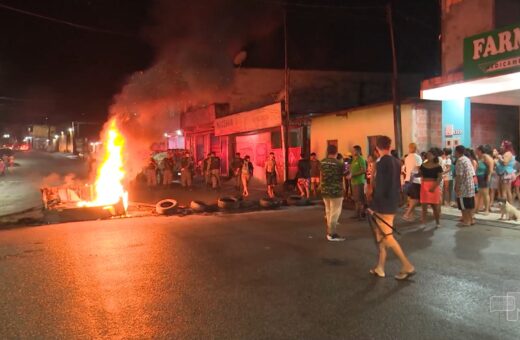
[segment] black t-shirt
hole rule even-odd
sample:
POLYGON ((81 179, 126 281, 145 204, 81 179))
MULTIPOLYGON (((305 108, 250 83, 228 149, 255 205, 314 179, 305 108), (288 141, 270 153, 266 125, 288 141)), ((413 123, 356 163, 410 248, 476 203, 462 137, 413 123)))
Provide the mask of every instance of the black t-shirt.
POLYGON ((243 162, 244 162, 242 158, 235 157, 232 162, 231 168, 234 170, 238 170, 242 168, 243 162))
POLYGON ((432 168, 430 168, 426 167, 423 163, 420 168, 420 172, 423 178, 426 179, 438 179, 438 175, 443 173, 443 170, 441 166, 439 165, 432 168))
POLYGON ((181 162, 181 166, 182 168, 192 170, 193 164, 193 159, 190 157, 182 157, 181 162))
POLYGON ((211 157, 210 160, 210 170, 216 170, 220 169, 220 158, 218 157, 211 157))
POLYGON ((306 159, 300 159, 298 163, 298 169, 297 176, 295 177, 300 178, 309 179, 310 177, 310 173, 311 167, 310 160, 306 159))
POLYGON ((400 193, 401 179, 400 181, 401 166, 400 161, 396 158, 390 155, 384 155, 376 164, 376 168, 375 185, 373 193, 373 198, 370 206, 376 213, 387 214, 395 214, 399 206, 400 198, 400 193))

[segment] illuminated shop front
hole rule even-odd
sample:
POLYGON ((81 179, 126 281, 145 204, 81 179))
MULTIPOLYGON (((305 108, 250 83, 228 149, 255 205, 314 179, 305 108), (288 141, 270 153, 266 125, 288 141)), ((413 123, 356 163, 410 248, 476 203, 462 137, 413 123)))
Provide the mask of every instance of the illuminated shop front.
POLYGON ((459 144, 471 146, 484 143, 496 145, 500 139, 511 139, 517 149, 519 145, 519 129, 518 108, 520 104, 520 23, 466 37, 460 47, 463 51, 463 62, 461 71, 447 73, 440 77, 424 81, 421 88, 421 98, 425 99, 442 101, 442 120, 443 142, 444 146, 453 147, 459 144), (478 120, 471 116, 474 112, 474 104, 487 104, 483 107, 494 108, 496 117, 484 117, 478 120), (487 136, 481 136, 480 131, 487 136))

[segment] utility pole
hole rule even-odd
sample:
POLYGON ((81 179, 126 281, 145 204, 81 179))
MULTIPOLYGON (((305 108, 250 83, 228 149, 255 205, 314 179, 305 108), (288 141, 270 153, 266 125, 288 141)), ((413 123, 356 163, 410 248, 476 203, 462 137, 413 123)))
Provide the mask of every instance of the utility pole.
POLYGON ((395 40, 393 19, 392 10, 392 0, 387 4, 386 10, 387 20, 389 27, 390 38, 391 42, 393 71, 392 80, 393 111, 394 126, 395 142, 395 146, 399 157, 403 155, 402 137, 401 114, 401 105, 399 91, 398 70, 397 61, 395 40))
POLYGON ((284 181, 288 180, 289 176, 289 141, 288 134, 289 136, 290 114, 289 83, 288 52, 288 39, 287 16, 287 10, 285 7, 283 11, 284 37, 284 113, 282 117, 281 134, 281 139, 283 152, 284 164, 284 181))

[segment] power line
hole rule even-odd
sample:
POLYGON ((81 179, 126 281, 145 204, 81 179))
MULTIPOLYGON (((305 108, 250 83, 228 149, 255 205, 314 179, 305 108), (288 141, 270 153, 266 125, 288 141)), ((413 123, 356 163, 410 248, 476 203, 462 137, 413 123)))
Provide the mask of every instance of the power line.
POLYGON ((17 8, 0 3, 0 8, 1 8, 22 14, 53 22, 62 24, 70 26, 75 28, 89 31, 98 33, 102 33, 121 36, 128 37, 135 37, 135 36, 119 32, 103 29, 85 25, 79 24, 64 20, 52 17, 47 16, 37 13, 17 8))

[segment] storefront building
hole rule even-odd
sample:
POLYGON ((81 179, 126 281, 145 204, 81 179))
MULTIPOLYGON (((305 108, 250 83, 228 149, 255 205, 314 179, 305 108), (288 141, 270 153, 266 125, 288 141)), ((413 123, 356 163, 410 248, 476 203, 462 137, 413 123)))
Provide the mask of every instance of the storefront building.
MULTIPOLYGON (((345 156, 353 151, 353 146, 360 145, 364 155, 374 152, 376 138, 382 134, 392 138, 394 149, 395 143, 393 116, 393 106, 391 102, 384 102, 378 104, 343 110, 313 117, 311 125, 311 152, 315 152, 320 160, 326 156, 327 145, 333 144, 337 146, 339 152, 345 156)), ((438 141, 428 139, 428 131, 435 130, 440 130, 440 123, 436 120, 437 116, 434 111, 438 108, 421 101, 407 101, 402 103, 401 110, 401 118, 403 141, 404 147, 413 141, 419 143, 421 148, 427 148, 438 141)))
MULTIPOLYGON (((391 102, 382 102, 382 103, 337 111, 312 117, 311 130, 311 152, 315 152, 319 158, 325 157, 327 145, 332 144, 337 145, 340 153, 347 154, 352 151, 353 145, 360 145, 365 155, 374 150, 376 137, 385 134, 395 141, 393 125, 393 107, 391 102)), ((443 147, 445 143, 445 134, 459 137, 460 131, 447 132, 443 130, 443 107, 442 102, 416 99, 410 99, 402 101, 401 110, 401 121, 403 137, 403 150, 406 155, 408 151, 407 145, 412 142, 418 145, 418 151, 425 151, 433 147, 443 147)), ((500 142, 502 138, 513 140, 518 131, 518 108, 475 103, 470 106, 472 111, 470 136, 476 145, 484 144, 495 145, 500 142)))
POLYGON ((214 124, 217 117, 226 115, 229 111, 229 105, 225 104, 213 104, 203 108, 192 111, 184 112, 181 116, 181 128, 184 138, 185 148, 191 152, 196 164, 200 165, 205 157, 211 152, 215 152, 216 155, 221 158, 221 168, 222 174, 227 174, 229 171, 228 139, 215 135, 214 124))
MULTIPOLYGON (((282 103, 279 102, 249 111, 229 115, 215 120, 215 136, 223 139, 226 138, 228 142, 228 154, 232 157, 237 152, 241 153, 241 157, 250 156, 252 162, 255 168, 254 177, 257 181, 265 182, 265 173, 264 169, 266 160, 272 151, 275 155, 277 164, 278 182, 283 182, 284 171, 285 167, 281 133, 282 129, 282 103)), ((289 168, 289 178, 295 178, 297 167, 297 163, 300 158, 302 147, 303 127, 291 127, 289 134, 289 146, 288 150, 289 168)))
POLYGON ((460 144, 467 146, 475 146, 483 143, 497 146, 502 139, 510 139, 518 150, 519 144, 520 70, 520 2, 504 0, 483 0, 478 2, 465 0, 453 1, 443 0, 442 33, 443 38, 442 49, 442 57, 443 73, 441 77, 423 81, 421 88, 421 98, 442 101, 442 144, 450 148, 460 144), (495 113, 496 117, 489 115, 475 120, 476 106, 495 113))

